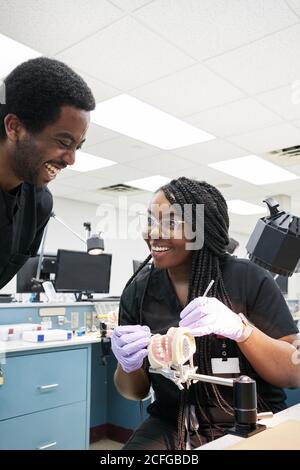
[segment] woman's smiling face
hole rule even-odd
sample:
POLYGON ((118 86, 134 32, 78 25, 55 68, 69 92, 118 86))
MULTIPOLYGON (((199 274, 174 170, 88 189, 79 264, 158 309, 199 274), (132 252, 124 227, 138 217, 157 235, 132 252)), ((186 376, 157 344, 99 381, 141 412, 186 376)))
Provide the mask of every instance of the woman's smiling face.
POLYGON ((154 196, 148 210, 148 225, 144 234, 144 238, 150 249, 154 264, 156 268, 166 269, 179 266, 190 261, 192 256, 192 251, 186 249, 187 240, 185 237, 184 222, 178 219, 171 204, 166 197, 163 191, 158 191, 154 196))

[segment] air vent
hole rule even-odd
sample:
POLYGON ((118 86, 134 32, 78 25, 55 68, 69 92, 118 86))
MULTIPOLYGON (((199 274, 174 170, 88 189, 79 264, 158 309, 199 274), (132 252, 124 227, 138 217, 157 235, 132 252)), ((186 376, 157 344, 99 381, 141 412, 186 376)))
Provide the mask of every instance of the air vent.
POLYGON ((265 154, 265 155, 268 159, 269 160, 279 165, 283 166, 296 165, 300 163, 300 145, 296 145, 298 146, 289 147, 281 149, 271 151, 265 154))
POLYGON ((98 188, 97 192, 103 192, 111 194, 120 194, 137 193, 141 191, 137 188, 124 184, 116 184, 114 185, 108 186, 106 187, 98 188))

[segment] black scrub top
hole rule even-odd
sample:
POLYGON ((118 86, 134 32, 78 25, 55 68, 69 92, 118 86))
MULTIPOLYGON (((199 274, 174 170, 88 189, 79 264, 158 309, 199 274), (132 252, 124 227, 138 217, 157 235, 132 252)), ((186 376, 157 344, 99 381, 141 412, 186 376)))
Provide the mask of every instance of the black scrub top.
MULTIPOLYGON (((226 254, 221 259, 221 266, 225 287, 232 303, 233 309, 236 313, 242 312, 255 326, 269 336, 276 339, 298 333, 297 328, 285 301, 276 283, 268 272, 249 261, 226 254)), ((139 274, 121 296, 120 304, 119 321, 121 325, 134 324, 148 325, 153 333, 165 334, 171 326, 178 326, 182 308, 166 270, 154 269, 151 274, 148 270, 139 274), (143 296, 143 307, 140 313, 140 307, 143 296)), ((176 423, 179 407, 179 388, 168 379, 158 374, 148 374, 155 394, 155 402, 148 407, 148 412, 152 415, 167 419, 176 423)), ((228 357, 239 357, 240 369, 245 372, 257 382, 257 392, 263 399, 271 411, 276 412, 285 408, 285 394, 283 390, 264 381, 253 369, 246 359, 238 349, 237 343, 226 338, 228 357)), ((232 418, 219 409, 213 401, 209 402, 206 397, 201 406, 209 408, 214 422, 219 424, 231 422, 232 418)), ((220 345, 221 339, 211 334, 212 343, 211 348, 211 357, 222 358, 220 345)), ((224 397, 232 406, 232 387, 217 386, 224 397)), ((193 387, 200 387, 200 383, 190 386, 189 393, 189 402, 195 404, 193 387)))
POLYGON ((24 183, 10 192, 5 192, 0 187, 0 289, 8 283, 29 258, 37 253, 43 234, 44 229, 50 217, 53 205, 52 195, 47 188, 37 188, 33 185, 28 183, 24 183))

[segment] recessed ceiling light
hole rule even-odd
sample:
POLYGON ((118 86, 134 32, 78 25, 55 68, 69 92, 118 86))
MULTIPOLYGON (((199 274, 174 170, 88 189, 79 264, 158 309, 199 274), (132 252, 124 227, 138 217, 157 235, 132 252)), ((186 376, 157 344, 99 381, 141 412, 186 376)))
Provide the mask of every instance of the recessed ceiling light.
POLYGON ((117 164, 116 162, 81 151, 76 151, 76 159, 74 164, 67 168, 71 169, 69 170, 74 170, 80 172, 85 172, 102 168, 117 164))
POLYGON ((149 191, 154 192, 162 186, 170 182, 170 178, 165 177, 157 175, 153 176, 135 180, 129 181, 124 184, 135 187, 141 189, 149 191))
POLYGON ((244 215, 265 214, 267 211, 266 207, 264 207, 257 205, 241 200, 231 200, 227 201, 228 211, 234 214, 244 215))
POLYGON ((221 161, 209 164, 208 166, 227 174, 246 181, 256 185, 272 184, 277 182, 294 180, 300 177, 260 157, 253 155, 243 157, 221 161))
POLYGON ((91 121, 99 125, 113 130, 154 146, 167 150, 178 148, 210 140, 216 137, 202 130, 191 125, 133 97, 125 94, 122 94, 97 104, 96 110, 91 113, 91 121))
POLYGON ((18 65, 25 61, 41 56, 40 53, 28 47, 23 44, 12 39, 4 35, 0 34, 0 78, 4 78, 18 65))

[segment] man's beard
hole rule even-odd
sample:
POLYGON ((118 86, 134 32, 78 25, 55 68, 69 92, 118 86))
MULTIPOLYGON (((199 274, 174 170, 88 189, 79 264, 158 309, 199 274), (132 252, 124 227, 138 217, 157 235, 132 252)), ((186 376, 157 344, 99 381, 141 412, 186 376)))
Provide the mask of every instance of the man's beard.
POLYGON ((41 182, 39 182, 39 173, 40 173, 43 160, 43 156, 39 150, 34 140, 30 136, 29 138, 17 141, 16 145, 15 150, 12 156, 12 162, 14 171, 17 177, 21 180, 25 182, 33 184, 37 186, 42 186, 41 182))

